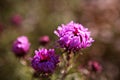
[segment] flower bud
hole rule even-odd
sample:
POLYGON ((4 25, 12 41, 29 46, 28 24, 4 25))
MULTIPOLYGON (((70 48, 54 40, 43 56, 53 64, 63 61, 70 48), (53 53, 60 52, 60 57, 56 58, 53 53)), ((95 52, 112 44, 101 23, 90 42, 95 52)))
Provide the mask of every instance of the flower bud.
POLYGON ((101 72, 102 70, 102 66, 100 65, 101 64, 96 61, 90 61, 89 60, 88 65, 91 71, 97 72, 101 72))
POLYGON ((48 43, 49 43, 50 39, 49 40, 49 36, 43 36, 39 38, 39 43, 44 46, 48 43))
POLYGON ((16 14, 17 15, 13 15, 11 19, 12 24, 17 25, 17 26, 21 25, 22 21, 22 17, 20 15, 16 14))

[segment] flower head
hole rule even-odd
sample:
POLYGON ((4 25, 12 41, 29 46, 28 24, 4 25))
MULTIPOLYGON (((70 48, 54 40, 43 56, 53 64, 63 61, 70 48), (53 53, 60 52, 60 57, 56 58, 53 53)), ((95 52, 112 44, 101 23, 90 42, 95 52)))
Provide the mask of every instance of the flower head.
POLYGON ((30 44, 27 37, 25 36, 21 36, 19 37, 14 41, 12 49, 16 56, 22 57, 26 55, 29 50, 30 46, 30 44))
POLYGON ((75 23, 72 21, 71 22, 65 25, 63 24, 60 26, 58 26, 58 29, 53 32, 59 37, 59 38, 58 42, 62 48, 66 48, 64 49, 71 51, 76 51, 82 49, 80 48, 85 48, 91 46, 92 42, 94 42, 94 41, 90 36, 90 31, 89 33, 88 28, 84 28, 81 24, 75 23))
POLYGON ((57 63, 59 62, 58 58, 59 57, 55 55, 55 53, 54 49, 48 49, 48 50, 43 48, 41 49, 37 50, 39 51, 35 50, 35 56, 33 58, 31 64, 32 62, 32 66, 37 72, 44 73, 52 73, 56 67, 57 63))

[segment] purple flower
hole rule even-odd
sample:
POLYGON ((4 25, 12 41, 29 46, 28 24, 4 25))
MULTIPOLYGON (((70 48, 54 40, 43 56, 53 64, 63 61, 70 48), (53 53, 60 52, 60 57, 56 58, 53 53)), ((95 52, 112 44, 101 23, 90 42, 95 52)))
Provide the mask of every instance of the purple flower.
POLYGON ((19 14, 15 14, 17 15, 12 16, 11 21, 14 25, 20 25, 22 22, 22 18, 19 14))
POLYGON ((89 60, 88 65, 90 69, 91 70, 95 72, 101 72, 102 70, 102 66, 100 65, 101 64, 96 61, 90 61, 89 60))
POLYGON ((49 40, 49 36, 43 36, 39 38, 39 40, 40 44, 44 46, 45 45, 48 43, 49 43, 50 39, 49 40))
POLYGON ((21 57, 25 56, 28 52, 30 47, 30 44, 27 37, 25 36, 21 36, 19 37, 14 41, 12 49, 16 56, 21 57))
POLYGON ((48 50, 43 48, 41 49, 37 50, 39 51, 35 50, 35 55, 32 60, 31 63, 32 63, 32 67, 38 72, 43 73, 51 73, 55 70, 56 66, 59 61, 58 56, 55 55, 55 53, 54 49, 48 49, 48 50))
POLYGON ((60 26, 58 26, 57 30, 54 31, 54 32, 59 38, 58 42, 62 48, 66 48, 64 49, 71 51, 76 51, 82 49, 80 48, 85 48, 91 46, 92 42, 94 42, 94 41, 90 36, 90 31, 89 33, 88 28, 84 28, 81 24, 76 23, 72 21, 71 22, 65 25, 63 24, 60 26))

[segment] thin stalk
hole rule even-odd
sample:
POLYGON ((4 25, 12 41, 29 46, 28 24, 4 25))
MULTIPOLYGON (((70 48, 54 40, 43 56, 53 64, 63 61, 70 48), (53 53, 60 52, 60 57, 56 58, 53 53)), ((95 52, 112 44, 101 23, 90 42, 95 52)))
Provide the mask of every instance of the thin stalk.
POLYGON ((65 80, 66 75, 67 77, 68 72, 68 68, 70 65, 70 56, 71 52, 69 52, 66 54, 66 58, 65 61, 66 61, 64 69, 60 80, 65 80))

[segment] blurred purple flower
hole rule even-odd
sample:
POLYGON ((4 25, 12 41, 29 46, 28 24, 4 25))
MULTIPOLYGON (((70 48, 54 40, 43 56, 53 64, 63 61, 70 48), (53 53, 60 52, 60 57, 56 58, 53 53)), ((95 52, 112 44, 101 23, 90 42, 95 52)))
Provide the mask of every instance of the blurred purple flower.
POLYGON ((91 68, 89 69, 95 72, 101 72, 102 70, 102 66, 100 65, 101 64, 96 61, 89 61, 88 63, 88 67, 91 68))
POLYGON ((14 41, 12 49, 16 56, 21 57, 25 56, 28 52, 30 47, 30 44, 27 37, 25 36, 21 36, 19 37, 14 41))
POLYGON ((39 38, 39 40, 40 44, 44 46, 45 45, 48 43, 49 43, 50 39, 49 40, 49 36, 43 36, 39 38))
POLYGON ((35 55, 32 60, 31 63, 32 63, 32 67, 38 72, 43 73, 52 73, 56 67, 56 66, 59 61, 57 54, 56 56, 55 53, 54 49, 48 49, 48 50, 43 48, 41 49, 37 50, 39 51, 35 50, 35 55))
POLYGON ((22 21, 22 19, 21 15, 17 14, 15 15, 13 15, 11 19, 11 22, 15 25, 21 25, 22 21))
POLYGON ((91 46, 92 42, 94 42, 94 41, 90 36, 90 31, 89 33, 88 28, 84 28, 81 24, 76 23, 72 21, 71 22, 65 25, 63 24, 60 26, 58 26, 58 29, 53 32, 59 37, 59 38, 58 42, 62 48, 66 48, 64 49, 71 51, 76 51, 82 49, 80 48, 85 48, 91 46))

